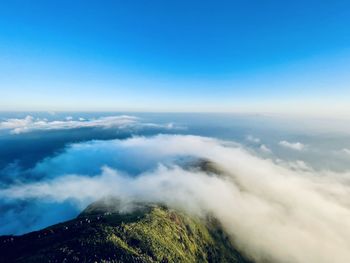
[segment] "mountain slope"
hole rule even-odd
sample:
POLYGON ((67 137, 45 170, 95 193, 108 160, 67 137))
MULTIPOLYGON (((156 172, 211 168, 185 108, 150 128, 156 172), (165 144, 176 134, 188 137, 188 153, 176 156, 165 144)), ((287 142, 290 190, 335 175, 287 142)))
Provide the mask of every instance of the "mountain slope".
POLYGON ((247 262, 231 244, 218 223, 213 219, 203 220, 160 205, 143 205, 126 214, 115 211, 112 206, 100 202, 89 206, 80 216, 73 220, 21 236, 5 236, 0 238, 0 262, 243 262, 247 262))

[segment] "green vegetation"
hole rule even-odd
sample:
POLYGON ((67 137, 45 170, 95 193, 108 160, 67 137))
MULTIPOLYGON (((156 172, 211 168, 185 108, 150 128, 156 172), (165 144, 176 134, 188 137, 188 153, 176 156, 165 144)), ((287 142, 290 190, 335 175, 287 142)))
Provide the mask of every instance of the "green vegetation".
POLYGON ((160 205, 144 205, 131 212, 123 214, 115 211, 110 207, 99 204, 95 204, 90 206, 76 219, 41 230, 17 237, 6 236, 0 238, 0 262, 247 262, 233 247, 218 223, 213 219, 199 219, 181 212, 170 209, 160 205))

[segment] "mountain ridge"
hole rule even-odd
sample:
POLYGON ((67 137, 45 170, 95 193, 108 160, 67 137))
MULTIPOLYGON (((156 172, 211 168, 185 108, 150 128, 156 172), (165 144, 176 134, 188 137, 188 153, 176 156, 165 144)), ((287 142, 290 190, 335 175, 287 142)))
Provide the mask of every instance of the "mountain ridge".
POLYGON ((205 219, 190 215, 182 211, 172 209, 160 204, 134 204, 132 210, 120 212, 113 203, 100 201, 90 205, 75 219, 20 236, 0 236, 0 262, 7 262, 135 262, 229 262, 246 263, 250 262, 234 247, 217 220, 210 217, 205 219))

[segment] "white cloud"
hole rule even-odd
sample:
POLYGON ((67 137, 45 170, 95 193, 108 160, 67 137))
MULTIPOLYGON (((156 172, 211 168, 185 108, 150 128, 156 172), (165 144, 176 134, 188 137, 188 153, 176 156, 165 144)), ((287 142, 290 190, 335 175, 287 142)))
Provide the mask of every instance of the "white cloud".
POLYGON ((343 159, 348 160, 348 159, 350 156, 350 149, 346 148, 341 148, 343 149, 333 150, 330 152, 335 155, 338 159, 339 158, 343 159))
POLYGON ((283 140, 284 141, 280 141, 279 144, 280 145, 287 148, 299 151, 304 150, 306 146, 303 144, 299 142, 290 142, 283 140))
POLYGON ((114 196, 124 200, 133 200, 155 202, 162 202, 174 207, 179 207, 200 215, 208 213, 215 215, 240 249, 258 262, 334 263, 349 263, 350 253, 350 173, 338 173, 330 171, 315 172, 311 169, 304 170, 308 166, 303 162, 297 162, 293 167, 257 157, 240 146, 205 137, 172 135, 161 135, 149 138, 139 137, 129 139, 76 144, 60 155, 44 161, 41 165, 49 173, 61 166, 62 176, 49 180, 15 186, 0 190, 0 198, 20 199, 35 198, 57 201, 72 200, 84 205, 94 200, 107 196, 114 196), (137 176, 130 176, 120 171, 118 166, 124 162, 114 164, 113 169, 104 167, 102 173, 91 177, 80 175, 66 175, 73 165, 94 165, 101 168, 99 160, 117 159, 122 157, 142 168, 137 176), (208 159, 218 165, 225 173, 219 177, 204 172, 185 170, 170 161, 179 156, 189 156, 208 159))
POLYGON ((259 145, 261 146, 259 147, 262 152, 268 153, 272 153, 272 150, 268 147, 266 145, 262 144, 263 145, 259 145))
POLYGON ((350 149, 344 148, 342 150, 343 153, 350 155, 350 149))
POLYGON ((247 141, 255 143, 260 143, 260 139, 251 135, 247 135, 246 138, 247 141))
POLYGON ((303 161, 302 160, 290 161, 285 161, 277 158, 276 163, 280 165, 288 168, 289 169, 296 171, 307 171, 314 172, 314 169, 309 165, 303 161))
POLYGON ((43 119, 35 118, 29 115, 22 119, 8 119, 4 121, 0 122, 0 130, 10 130, 11 133, 16 134, 39 130, 62 130, 69 129, 94 127, 99 128, 118 128, 143 127, 157 127, 161 128, 170 129, 174 128, 174 124, 167 124, 163 125, 151 123, 144 123, 138 118, 134 116, 123 115, 117 116, 111 116, 94 119, 85 120, 84 118, 79 118, 79 120, 73 120, 73 117, 70 116, 66 117, 64 121, 54 120, 56 121, 48 121, 47 119, 43 119))

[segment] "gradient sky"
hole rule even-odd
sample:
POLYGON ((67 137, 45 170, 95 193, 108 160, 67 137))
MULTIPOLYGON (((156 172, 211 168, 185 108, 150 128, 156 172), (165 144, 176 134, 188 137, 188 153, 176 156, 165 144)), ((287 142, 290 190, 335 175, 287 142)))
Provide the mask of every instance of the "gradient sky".
POLYGON ((45 1, 5 0, 0 3, 0 110, 96 110, 107 111, 114 110, 137 111, 220 111, 239 112, 309 114, 336 116, 350 115, 350 1, 248 1, 181 1, 148 0, 130 1, 45 1))

